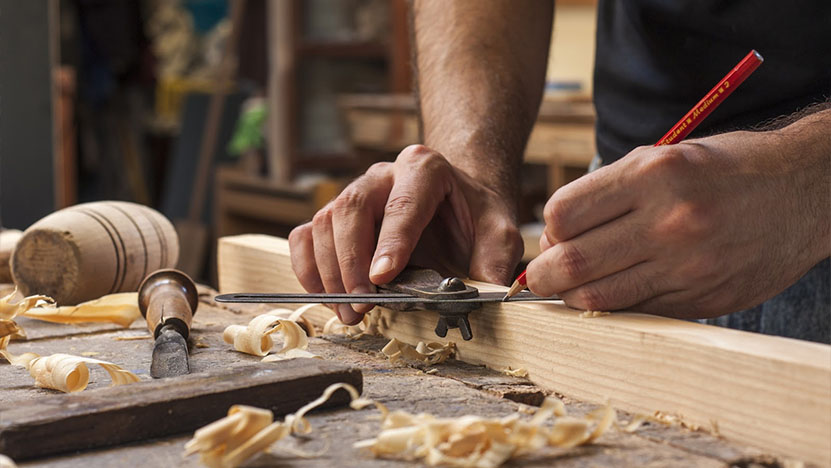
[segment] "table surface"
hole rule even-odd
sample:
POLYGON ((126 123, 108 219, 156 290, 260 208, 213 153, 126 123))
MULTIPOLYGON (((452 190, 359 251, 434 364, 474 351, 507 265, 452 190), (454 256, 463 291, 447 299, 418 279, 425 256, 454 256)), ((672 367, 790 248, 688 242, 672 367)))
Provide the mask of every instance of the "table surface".
MULTIPOLYGON (((437 366, 428 375, 426 367, 391 365, 380 352, 387 339, 369 336, 356 340, 341 336, 330 335, 311 339, 309 349, 323 357, 361 367, 364 377, 364 395, 382 402, 391 408, 447 416, 474 414, 499 417, 515 412, 525 406, 515 401, 529 402, 540 401, 545 393, 529 381, 453 360, 437 366)), ((725 441, 705 431, 691 431, 685 428, 649 422, 633 434, 610 430, 594 445, 572 449, 546 448, 533 455, 515 460, 505 466, 555 466, 574 467, 601 466, 751 466, 749 460, 770 461, 760 451, 725 441)), ((345 408, 316 412, 309 417, 313 430, 308 437, 291 437, 272 446, 271 452, 252 459, 244 466, 417 466, 417 462, 375 459, 368 452, 352 448, 354 442, 373 437, 380 429, 376 410, 355 411, 345 408), (311 458, 298 457, 298 450, 317 455, 311 458)), ((138 320, 129 328, 101 324, 80 326, 51 324, 23 318, 18 321, 28 334, 28 340, 13 342, 8 349, 16 354, 29 351, 44 355, 59 352, 84 355, 116 363, 147 379, 153 342, 143 323, 138 320)), ((219 306, 211 301, 212 291, 203 288, 191 336, 191 365, 194 372, 216 366, 234 366, 257 361, 261 358, 238 353, 222 340, 222 332, 228 324, 245 324, 254 316, 267 310, 265 306, 219 306)), ((169 466, 200 466, 197 456, 182 458, 183 448, 191 434, 19 463, 21 467, 46 466, 50 467, 169 466)), ((0 366, 0 403, 41 398, 59 393, 35 387, 27 371, 3 362, 0 366)), ((91 376, 90 388, 107 387, 111 381, 99 366, 90 366, 91 376)), ((586 414, 597 406, 563 397, 570 415, 586 414)), ((621 420, 632 415, 619 413, 621 420)))

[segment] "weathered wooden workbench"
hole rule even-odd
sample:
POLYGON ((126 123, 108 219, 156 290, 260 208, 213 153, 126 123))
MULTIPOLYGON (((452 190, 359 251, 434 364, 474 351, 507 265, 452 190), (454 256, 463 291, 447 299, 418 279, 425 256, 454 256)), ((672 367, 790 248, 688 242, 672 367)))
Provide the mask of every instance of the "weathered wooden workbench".
MULTIPOLYGON (((310 350, 326 358, 359 366, 364 372, 364 394, 397 409, 447 416, 470 414, 498 416, 515 412, 522 406, 508 398, 530 402, 541 401, 543 391, 523 379, 511 377, 481 367, 453 361, 437 366, 438 372, 427 374, 421 368, 391 366, 379 352, 387 340, 381 337, 365 337, 355 341, 342 336, 326 336, 311 339, 310 350)), ((596 445, 569 450, 547 449, 532 457, 513 461, 512 466, 750 466, 748 460, 765 460, 759 451, 727 442, 706 432, 652 423, 631 434, 615 431, 607 432, 596 445)), ((370 454, 351 448, 355 441, 373 437, 379 428, 375 410, 356 411, 341 408, 314 414, 309 418, 314 429, 308 438, 294 438, 276 443, 271 453, 251 460, 248 466, 409 466, 417 463, 374 459, 370 454), (282 446, 320 454, 308 459, 283 451, 282 446)), ((10 348, 15 354, 29 351, 45 354, 60 352, 91 355, 96 358, 115 362, 147 379, 153 341, 142 323, 137 321, 128 329, 107 325, 70 326, 20 319, 29 341, 12 343, 10 348)), ((82 467, 127 466, 200 466, 197 457, 182 458, 183 446, 190 434, 25 462, 19 466, 82 467)), ((204 291, 192 334, 191 364, 195 372, 218 366, 230 367, 260 360, 255 357, 235 352, 222 340, 221 332, 229 323, 245 324, 255 315, 266 310, 263 306, 222 308, 211 302, 210 292, 204 291)), ((35 388, 27 371, 2 363, 0 367, 0 403, 41 398, 54 395, 53 391, 35 388)), ((91 389, 109 385, 109 380, 99 366, 91 366, 91 389)), ((583 414, 596 406, 565 399, 570 414, 583 414)))

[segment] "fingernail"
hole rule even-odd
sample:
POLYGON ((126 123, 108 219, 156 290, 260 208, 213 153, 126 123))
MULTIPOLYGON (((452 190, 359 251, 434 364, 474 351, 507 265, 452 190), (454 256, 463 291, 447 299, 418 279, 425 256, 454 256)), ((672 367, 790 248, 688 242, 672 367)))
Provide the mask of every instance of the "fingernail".
POLYGON ((337 308, 339 317, 342 322, 347 325, 355 325, 361 322, 363 315, 356 312, 347 304, 339 304, 337 308))
POLYGON ((370 276, 374 277, 382 275, 392 270, 393 268, 393 264, 392 259, 388 256, 381 256, 373 262, 370 271, 370 276))

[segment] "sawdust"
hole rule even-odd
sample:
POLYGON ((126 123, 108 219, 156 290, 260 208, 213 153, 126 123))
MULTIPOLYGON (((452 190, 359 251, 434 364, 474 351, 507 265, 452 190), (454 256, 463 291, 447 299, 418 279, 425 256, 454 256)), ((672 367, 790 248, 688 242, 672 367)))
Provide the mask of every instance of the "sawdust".
POLYGON ((600 311, 585 311, 580 314, 579 315, 580 318, 593 318, 605 316, 612 314, 610 312, 600 311))
POLYGON ((528 371, 523 368, 512 369, 509 367, 500 371, 504 374, 509 376, 516 377, 524 378, 528 377, 528 371))

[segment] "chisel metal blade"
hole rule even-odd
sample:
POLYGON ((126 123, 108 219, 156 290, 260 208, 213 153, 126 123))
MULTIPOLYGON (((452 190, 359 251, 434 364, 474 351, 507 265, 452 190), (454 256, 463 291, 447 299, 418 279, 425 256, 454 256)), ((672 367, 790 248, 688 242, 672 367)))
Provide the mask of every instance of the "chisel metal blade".
POLYGON ((167 325, 162 328, 156 339, 152 355, 152 360, 150 373, 153 378, 163 378, 184 375, 190 373, 188 358, 188 352, 186 340, 173 326, 167 325))

